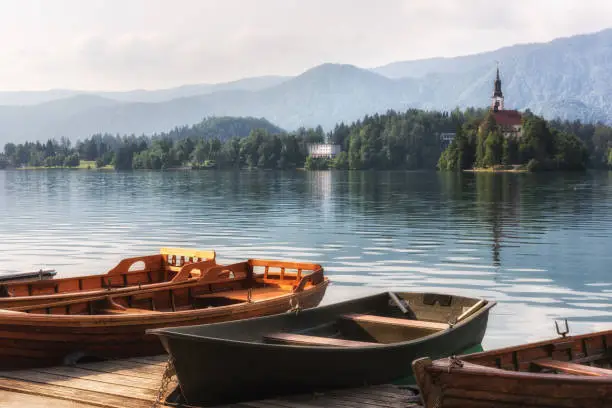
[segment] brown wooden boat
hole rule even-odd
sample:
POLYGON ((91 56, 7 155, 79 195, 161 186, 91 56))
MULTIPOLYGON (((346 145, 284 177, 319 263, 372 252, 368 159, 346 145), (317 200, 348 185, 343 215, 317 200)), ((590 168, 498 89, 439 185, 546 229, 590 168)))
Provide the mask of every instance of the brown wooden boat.
POLYGON ((55 302, 94 296, 101 294, 108 294, 109 290, 115 293, 123 293, 135 289, 147 289, 177 284, 192 280, 197 280, 200 276, 198 271, 216 265, 215 261, 216 255, 214 250, 205 251, 180 248, 162 248, 159 254, 124 259, 105 274, 73 277, 57 279, 34 279, 18 281, 4 282, 0 285, 0 308, 7 309, 35 304, 55 302))
POLYGON ((144 333, 146 329, 211 323, 281 313, 297 306, 304 309, 317 306, 324 295, 328 282, 320 265, 314 264, 261 260, 250 260, 224 266, 214 266, 202 271, 202 276, 196 283, 188 282, 177 285, 143 289, 122 294, 103 295, 57 302, 19 307, 12 310, 0 310, 0 370, 63 364, 86 357, 106 359, 159 354, 165 351, 156 336, 144 333))
POLYGON ((432 361, 428 357, 413 361, 413 368, 426 408, 478 408, 487 407, 560 408, 597 408, 612 407, 612 330, 562 338, 519 346, 432 361))

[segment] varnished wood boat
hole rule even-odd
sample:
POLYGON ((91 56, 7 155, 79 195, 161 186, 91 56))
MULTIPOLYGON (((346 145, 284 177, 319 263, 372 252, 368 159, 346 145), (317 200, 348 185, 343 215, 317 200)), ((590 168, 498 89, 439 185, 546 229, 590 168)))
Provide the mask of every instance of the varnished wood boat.
POLYGON ((324 295, 328 282, 320 265, 262 260, 249 260, 244 262, 223 266, 215 266, 203 271, 199 281, 130 292, 126 294, 98 295, 93 297, 19 307, 12 310, 0 310, 0 370, 63 364, 87 357, 104 359, 161 354, 164 350, 157 337, 145 333, 146 329, 218 322, 285 312, 297 303, 304 308, 316 307, 324 295))
POLYGON ((123 293, 138 288, 146 289, 178 284, 191 280, 195 282, 200 276, 197 271, 216 265, 215 261, 216 255, 214 250, 205 251, 180 248, 162 248, 159 254, 124 259, 105 274, 42 280, 36 279, 6 282, 0 283, 0 309, 8 309, 23 306, 61 301, 95 296, 99 294, 108 294, 109 289, 114 293, 123 293))
POLYGON ((495 302, 457 296, 419 293, 398 293, 386 292, 375 295, 299 312, 218 324, 158 329, 149 332, 158 335, 172 359, 183 395, 188 404, 201 405, 253 400, 289 393, 309 392, 337 388, 384 383, 411 375, 411 363, 416 358, 430 353, 439 356, 449 355, 479 344, 485 333, 489 311, 495 302))
POLYGON ((413 368, 426 408, 508 408, 512 407, 533 408, 597 408, 612 407, 612 330, 557 339, 433 361, 429 358, 423 358, 413 362, 413 368))

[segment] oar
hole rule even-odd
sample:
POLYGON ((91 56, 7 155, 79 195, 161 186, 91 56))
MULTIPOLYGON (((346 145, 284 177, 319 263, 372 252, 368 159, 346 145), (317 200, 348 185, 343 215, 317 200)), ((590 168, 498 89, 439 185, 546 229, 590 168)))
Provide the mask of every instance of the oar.
POLYGON ((475 313, 477 310, 484 306, 487 302, 486 300, 482 299, 472 306, 458 317, 455 323, 455 324, 461 321, 475 313))
POLYGON ((390 298, 393 302, 402 312, 402 313, 407 314, 410 312, 409 310, 394 292, 388 292, 388 294, 390 298))
POLYGON ((410 319, 417 319, 415 312, 411 309, 409 305, 408 305, 393 292, 388 292, 388 294, 390 298, 396 306, 400 309, 402 313, 408 317, 410 319))

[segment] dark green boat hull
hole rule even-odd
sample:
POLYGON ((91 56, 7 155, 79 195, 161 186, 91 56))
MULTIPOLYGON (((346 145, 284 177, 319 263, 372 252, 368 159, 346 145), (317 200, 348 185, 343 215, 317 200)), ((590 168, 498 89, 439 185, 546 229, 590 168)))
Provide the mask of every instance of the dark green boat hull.
POLYGON ((323 325, 341 315, 353 313, 368 313, 388 306, 387 292, 376 295, 298 312, 217 324, 166 329, 157 329, 150 332, 159 336, 165 348, 172 357, 183 396, 188 404, 199 405, 209 405, 267 398, 284 394, 301 393, 392 382, 412 375, 411 362, 422 356, 441 358, 480 345, 486 330, 489 311, 495 302, 490 303, 464 322, 442 332, 416 340, 392 344, 383 344, 372 347, 315 347, 269 344, 261 342, 262 336, 271 332, 294 332, 323 325))

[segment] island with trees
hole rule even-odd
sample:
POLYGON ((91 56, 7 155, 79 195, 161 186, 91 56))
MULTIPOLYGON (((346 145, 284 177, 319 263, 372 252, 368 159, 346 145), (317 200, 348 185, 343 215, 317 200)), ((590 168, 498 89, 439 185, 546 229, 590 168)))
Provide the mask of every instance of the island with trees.
MULTIPOLYGON (((496 124, 492 113, 488 112, 482 122, 466 123, 457 129, 456 137, 446 150, 442 154, 438 162, 438 169, 445 170, 484 169, 505 170, 523 169, 528 171, 551 170, 583 170, 590 164, 598 166, 603 161, 597 157, 597 147, 591 156, 586 143, 568 128, 568 124, 559 123, 550 124, 540 117, 530 114, 524 115, 522 123, 523 132, 520 137, 503 135, 500 129, 496 124)), ((612 142, 612 135, 608 135, 606 144, 612 142)))

